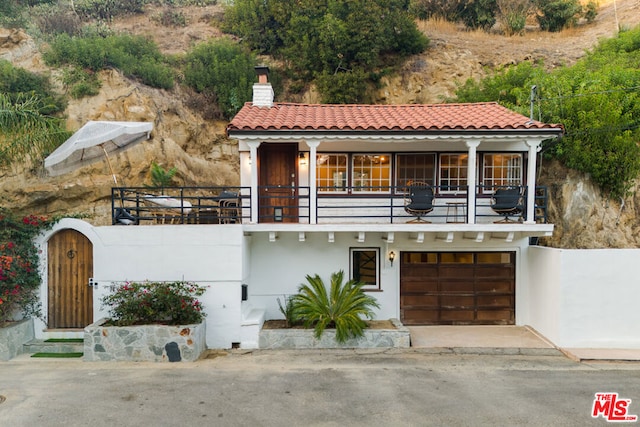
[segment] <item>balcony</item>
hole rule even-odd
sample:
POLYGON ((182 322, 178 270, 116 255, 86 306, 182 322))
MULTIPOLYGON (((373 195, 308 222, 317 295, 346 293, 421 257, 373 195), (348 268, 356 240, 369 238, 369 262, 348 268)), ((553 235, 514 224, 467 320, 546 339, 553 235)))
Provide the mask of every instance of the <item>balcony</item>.
MULTIPOLYGON (((160 189, 141 187, 118 187, 112 189, 112 225, 204 224, 276 223, 301 224, 404 224, 409 223, 419 226, 423 224, 441 225, 464 224, 523 223, 527 215, 527 187, 516 186, 522 195, 521 209, 516 213, 507 217, 494 211, 491 207, 495 188, 486 186, 477 186, 471 212, 467 186, 452 187, 434 186, 433 210, 427 214, 419 221, 405 210, 407 187, 363 187, 321 188, 312 197, 309 187, 268 187, 260 186, 256 195, 252 195, 251 187, 175 187, 160 189), (253 209, 252 200, 258 203, 257 209, 253 209)), ((547 188, 536 187, 534 201, 534 221, 538 224, 547 224, 547 188)))

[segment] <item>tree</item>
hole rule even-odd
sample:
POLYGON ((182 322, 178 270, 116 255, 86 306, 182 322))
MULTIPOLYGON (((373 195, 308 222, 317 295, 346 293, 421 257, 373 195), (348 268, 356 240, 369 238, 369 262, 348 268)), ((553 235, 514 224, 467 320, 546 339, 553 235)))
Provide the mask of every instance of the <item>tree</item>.
POLYGON ((537 85, 536 119, 550 123, 560 123, 564 125, 566 132, 562 140, 544 143, 545 153, 562 161, 566 166, 589 174, 595 183, 612 197, 624 197, 640 174, 640 95, 637 89, 640 85, 640 72, 637 66, 640 56, 640 26, 634 30, 620 33, 616 38, 601 41, 595 49, 572 67, 563 67, 546 74, 541 64, 535 65, 526 62, 503 70, 479 82, 469 80, 457 92, 457 102, 495 101, 524 114, 529 114, 531 86, 537 85))
POLYGON ((253 82, 255 78, 254 66, 256 65, 256 59, 252 54, 238 45, 228 40, 219 40, 196 46, 187 56, 184 70, 185 82, 198 92, 214 94, 225 118, 229 118, 236 114, 245 102, 251 100, 253 82))
MULTIPOLYGON (((237 0, 226 10, 224 30, 238 36, 252 49, 284 59, 287 65, 299 78, 310 80, 318 77, 356 71, 368 76, 368 83, 375 83, 375 72, 380 68, 389 66, 397 62, 397 58, 421 52, 428 46, 428 39, 419 31, 407 10, 409 1, 405 0, 284 0, 275 1, 237 0)), ((339 102, 353 102, 364 97, 363 91, 339 102)))

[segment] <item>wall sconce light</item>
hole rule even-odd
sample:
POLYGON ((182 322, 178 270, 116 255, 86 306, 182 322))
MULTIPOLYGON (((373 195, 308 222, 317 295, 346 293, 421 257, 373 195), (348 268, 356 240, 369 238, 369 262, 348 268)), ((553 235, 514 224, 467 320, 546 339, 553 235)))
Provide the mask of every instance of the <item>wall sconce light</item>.
POLYGON ((394 253, 396 252, 392 251, 389 254, 389 258, 388 258, 390 262, 391 266, 393 266, 393 262, 395 259, 396 254, 394 253))
POLYGON ((307 165, 307 163, 306 156, 304 152, 300 152, 299 155, 299 164, 302 166, 307 165))

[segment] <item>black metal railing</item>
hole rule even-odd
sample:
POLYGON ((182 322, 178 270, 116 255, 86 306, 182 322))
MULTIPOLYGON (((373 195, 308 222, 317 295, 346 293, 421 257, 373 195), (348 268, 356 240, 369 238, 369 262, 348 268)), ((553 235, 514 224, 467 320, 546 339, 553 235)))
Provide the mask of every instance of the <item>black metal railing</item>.
MULTIPOLYGON (((466 186, 431 186, 434 198, 431 209, 425 209, 416 219, 416 213, 406 206, 412 201, 407 186, 331 187, 319 187, 313 201, 309 187, 259 186, 258 191, 257 221, 263 223, 311 223, 314 216, 318 223, 386 223, 431 222, 435 224, 466 223, 468 219, 469 199, 466 186)), ((251 215, 251 189, 247 187, 172 187, 168 188, 120 187, 112 188, 112 224, 230 224, 256 221, 251 215)), ((505 186, 486 186, 476 186, 475 204, 473 208, 475 223, 502 222, 522 222, 527 216, 527 188, 523 186, 509 186, 518 193, 517 205, 510 211, 494 210, 498 190, 505 186)), ((539 223, 547 223, 547 188, 539 185, 536 189, 534 220, 539 223)))
POLYGON ((250 187, 239 187, 221 186, 219 187, 175 187, 159 188, 137 187, 120 187, 112 188, 112 224, 218 224, 239 223, 250 218, 249 210, 243 209, 244 201, 251 198, 250 187))

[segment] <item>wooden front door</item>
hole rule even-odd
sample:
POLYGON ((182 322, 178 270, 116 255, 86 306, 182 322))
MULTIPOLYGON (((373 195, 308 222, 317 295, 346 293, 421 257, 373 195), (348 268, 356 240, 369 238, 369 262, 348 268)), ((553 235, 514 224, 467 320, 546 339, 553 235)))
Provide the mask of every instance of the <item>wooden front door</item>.
POLYGON ((468 253, 404 252, 401 255, 401 281, 400 285, 401 307, 401 322, 406 325, 489 324, 515 324, 515 252, 468 253))
POLYGON ((259 146, 259 222, 298 222, 297 171, 297 144, 265 144, 259 146))
POLYGON ((93 288, 88 286, 89 278, 93 277, 93 252, 91 242, 82 234, 74 230, 67 229, 58 232, 51 237, 48 243, 48 329, 73 328, 83 328, 93 322, 93 288))

